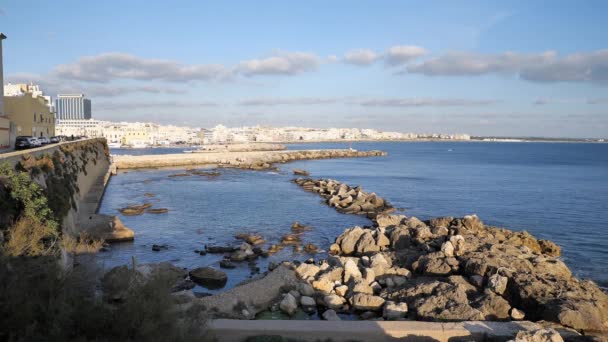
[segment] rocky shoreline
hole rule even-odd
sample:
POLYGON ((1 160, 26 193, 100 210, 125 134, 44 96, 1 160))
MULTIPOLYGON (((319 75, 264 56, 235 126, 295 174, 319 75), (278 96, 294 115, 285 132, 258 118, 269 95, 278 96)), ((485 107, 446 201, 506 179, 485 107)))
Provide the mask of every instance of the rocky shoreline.
MULTIPOLYGON (((217 295, 198 299, 189 289, 194 285, 182 286, 183 282, 225 282, 223 272, 208 267, 187 272, 176 267, 162 266, 175 275, 176 289, 183 290, 174 294, 180 308, 207 317, 220 318, 254 319, 262 310, 279 311, 291 316, 299 312, 316 313, 325 320, 340 320, 341 315, 346 314, 365 320, 411 320, 449 322, 462 321, 534 321, 548 327, 555 327, 585 334, 608 334, 608 296, 592 281, 577 279, 560 258, 561 248, 550 241, 537 239, 529 234, 486 225, 474 214, 460 218, 442 217, 425 220, 394 214, 394 208, 381 197, 333 180, 299 178, 294 180, 297 185, 324 198, 326 204, 344 213, 366 215, 374 222, 370 226, 349 228, 339 235, 329 249, 330 256, 320 259, 311 258, 305 262, 286 262, 269 267, 267 275, 217 295)), ((264 241, 262 236, 238 236, 244 242, 238 247, 209 246, 205 252, 225 253, 227 262, 249 261, 272 254, 273 249, 299 243, 297 236, 307 227, 294 224, 292 238, 283 238, 281 243, 264 250, 255 246, 264 241)), ((119 271, 111 270, 103 281, 107 294, 115 292, 111 275, 119 271)))

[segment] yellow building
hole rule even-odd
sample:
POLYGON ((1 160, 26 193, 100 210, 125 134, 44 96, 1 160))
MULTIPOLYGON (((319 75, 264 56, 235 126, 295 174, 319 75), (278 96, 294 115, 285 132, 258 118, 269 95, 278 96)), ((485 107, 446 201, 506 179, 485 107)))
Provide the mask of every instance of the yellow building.
POLYGON ((10 145, 10 121, 8 118, 0 116, 0 149, 9 147, 10 145))
POLYGON ((31 93, 26 93, 20 96, 4 96, 4 113, 7 118, 15 124, 16 128, 16 135, 21 136, 50 137, 55 135, 55 117, 51 110, 48 102, 43 96, 33 97, 31 93))
POLYGON ((136 124, 132 126, 127 126, 122 128, 124 134, 121 141, 123 145, 129 145, 135 147, 139 147, 148 146, 151 144, 150 127, 144 124, 140 125, 136 124))

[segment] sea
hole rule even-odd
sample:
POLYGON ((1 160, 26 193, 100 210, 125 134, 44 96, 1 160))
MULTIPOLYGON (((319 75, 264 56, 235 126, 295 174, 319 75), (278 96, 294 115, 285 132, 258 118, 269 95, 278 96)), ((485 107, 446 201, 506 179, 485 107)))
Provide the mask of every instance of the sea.
MULTIPOLYGON (((121 171, 110 179, 99 213, 116 215, 136 233, 135 241, 115 244, 97 256, 98 265, 108 269, 118 265, 167 261, 188 269, 206 266, 218 267, 223 255, 197 254, 207 245, 238 245, 235 235, 241 233, 255 233, 264 236, 266 247, 281 240, 295 221, 313 227, 301 237, 304 243, 312 242, 324 251, 344 229, 349 227, 371 225, 371 221, 362 216, 341 214, 323 204, 319 196, 304 191, 292 182, 294 168, 306 169, 314 178, 330 178, 352 185, 361 185, 366 192, 374 192, 387 200, 406 215, 426 219, 433 217, 477 214, 484 223, 519 231, 526 230, 539 239, 550 239, 562 247, 563 259, 577 277, 594 280, 605 289, 608 285, 608 144, 590 143, 494 142, 357 142, 353 143, 308 143, 287 145, 289 149, 353 148, 359 150, 384 150, 389 156, 379 157, 298 161, 279 165, 277 171, 255 171, 232 169, 219 169, 221 176, 209 178, 204 176, 168 177, 184 169, 146 169, 121 171), (154 208, 168 208, 167 214, 145 214, 138 216, 123 216, 117 211, 123 206, 151 202, 154 208), (151 250, 154 244, 167 246, 159 252, 151 250)), ((235 269, 224 270, 228 275, 228 284, 222 289, 195 288, 195 292, 212 293, 224 291, 265 271, 270 262, 324 257, 325 253, 309 255, 291 248, 286 248, 279 253, 252 263, 239 263, 235 269)), ((110 150, 112 154, 152 154, 181 153, 185 148, 129 149, 110 150)))

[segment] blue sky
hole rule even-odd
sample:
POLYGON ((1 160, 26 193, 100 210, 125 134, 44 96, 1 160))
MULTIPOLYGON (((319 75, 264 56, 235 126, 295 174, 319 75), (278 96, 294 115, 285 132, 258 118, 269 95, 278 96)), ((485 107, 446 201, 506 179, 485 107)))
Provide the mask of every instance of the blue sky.
POLYGON ((0 30, 9 37, 4 42, 5 81, 40 83, 51 96, 59 92, 85 92, 93 101, 93 117, 111 120, 150 121, 208 127, 220 123, 232 126, 260 124, 324 127, 366 127, 407 132, 459 132, 481 135, 608 137, 608 1, 220 1, 34 1, 0 0, 0 30))

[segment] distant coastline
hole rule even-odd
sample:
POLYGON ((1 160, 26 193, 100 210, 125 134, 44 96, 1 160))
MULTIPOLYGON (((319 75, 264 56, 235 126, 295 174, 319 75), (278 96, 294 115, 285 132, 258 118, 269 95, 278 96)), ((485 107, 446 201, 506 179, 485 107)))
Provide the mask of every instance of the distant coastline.
MULTIPOLYGON (((599 144, 604 143, 608 143, 608 139, 593 139, 571 138, 542 138, 538 137, 526 138, 488 137, 472 137, 468 140, 450 139, 371 139, 341 140, 315 140, 293 141, 274 141, 273 144, 304 144, 327 143, 339 143, 378 142, 400 142, 405 143, 428 142, 441 142, 446 143, 450 142, 463 143, 536 143, 595 143, 599 144)), ((171 144, 165 145, 148 146, 147 148, 191 148, 189 144, 171 144)), ((269 142, 250 142, 247 144, 266 144, 269 142)), ((117 149, 136 149, 138 148, 122 147, 117 149)), ((225 145, 233 145, 233 143, 228 143, 225 145)), ((203 146, 204 144, 199 145, 203 146)))

